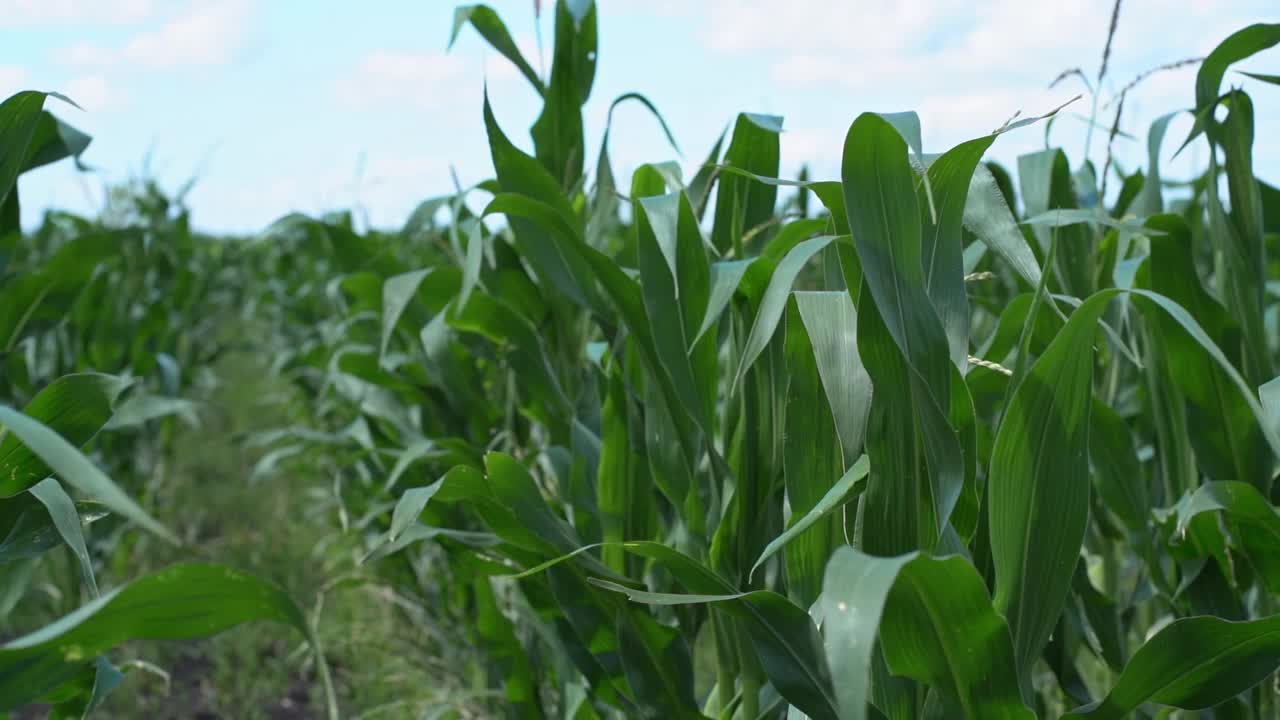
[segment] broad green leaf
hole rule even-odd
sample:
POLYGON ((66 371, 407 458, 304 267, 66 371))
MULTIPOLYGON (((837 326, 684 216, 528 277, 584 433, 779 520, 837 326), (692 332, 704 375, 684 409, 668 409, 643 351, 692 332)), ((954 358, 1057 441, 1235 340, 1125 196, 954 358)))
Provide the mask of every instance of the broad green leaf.
MULTIPOLYGON (((252 620, 270 620, 292 626, 313 642, 313 635, 304 613, 280 588, 251 576, 219 565, 179 564, 148 576, 106 594, 57 621, 0 647, 0 711, 9 711, 37 699, 94 662, 95 657, 123 643, 134 640, 181 640, 205 637, 252 620)), ((331 707, 331 717, 336 717, 336 707, 331 707)))
POLYGON ((54 474, 64 482, 71 485, 108 508, 167 540, 176 544, 178 539, 148 514, 78 450, 60 435, 41 423, 8 407, 0 406, 0 423, 54 474))
POLYGON ((836 240, 836 236, 822 236, 800 242, 788 251, 773 271, 762 297, 742 352, 742 359, 737 369, 733 386, 738 386, 747 372, 772 338, 778 324, 782 317, 795 280, 805 265, 813 256, 836 240))
POLYGON ((928 684, 944 694, 947 717, 1031 719, 1035 717, 1021 702, 1008 627, 992 607, 984 583, 973 567, 960 557, 936 558, 915 553, 894 557, 874 557, 850 548, 841 548, 827 566, 822 595, 822 614, 827 656, 834 676, 841 679, 837 689, 842 720, 860 720, 867 716, 872 661, 877 639, 890 671, 928 684))
POLYGON ((988 483, 990 538, 996 578, 995 607, 1007 618, 1012 632, 1019 671, 1028 679, 1031 665, 1049 639, 1064 604, 1085 531, 1089 508, 1088 437, 1093 367, 1093 340, 1106 300, 1096 295, 1073 312, 1068 322, 1015 388, 997 432, 990 462, 988 483))
POLYGON ((686 411, 703 426, 708 426, 715 399, 706 393, 714 383, 706 373, 708 361, 715 367, 714 345, 695 346, 690 341, 705 317, 710 291, 710 271, 703 238, 686 195, 678 192, 665 195, 644 197, 636 201, 637 251, 640 269, 640 287, 656 348, 664 371, 669 374, 677 392, 687 405, 686 411))
POLYGON ((711 190, 718 176, 718 164, 727 128, 724 128, 721 132, 703 164, 698 170, 690 181, 687 190, 700 224, 705 215, 711 190))
POLYGON ((1049 209, 1042 213, 1024 220, 1024 224, 1054 228, 1068 227, 1079 224, 1094 223, 1108 227, 1148 236, 1161 234, 1160 230, 1136 221, 1118 220, 1096 208, 1089 209, 1073 208, 1049 209))
POLYGON ((1196 78, 1196 122, 1184 143, 1184 147, 1206 130, 1206 126, 1213 122, 1206 111, 1217 104, 1222 80, 1228 68, 1233 64, 1280 43, 1280 24, 1256 23, 1237 31, 1218 44, 1201 63, 1196 78))
MULTIPOLYGON (((23 165, 22 173, 70 157, 75 158, 77 167, 84 169, 80 164, 79 157, 87 148, 91 141, 90 136, 67 124, 46 110, 42 113, 31 139, 23 165)), ((50 94, 61 99, 67 99, 55 94, 50 94)))
MULTIPOLYGON (((777 192, 774 186, 757 184, 743 177, 722 173, 719 180, 711 238, 712 246, 723 255, 733 252, 738 260, 747 256, 743 236, 768 221, 774 213, 777 192)), ((722 162, 758 175, 773 177, 778 176, 780 159, 779 138, 782 128, 782 117, 740 113, 736 120, 729 144, 722 162)))
POLYGON ((13 95, 0 104, 0 148, 4 148, 4 155, 0 162, 0 206, 4 203, 14 186, 26 160, 27 151, 40 120, 46 93, 26 91, 13 95))
POLYGON ((651 717, 701 719, 694 697, 692 664, 688 648, 676 629, 658 623, 647 612, 628 608, 619 610, 617 624, 619 650, 629 683, 638 703, 651 717))
POLYGON ((484 253, 483 225, 477 221, 472 226, 468 235, 461 289, 456 300, 456 304, 464 308, 471 293, 479 282, 484 253))
POLYGON ((1270 593, 1280 592, 1280 515, 1255 486, 1242 482, 1210 482, 1202 485, 1193 493, 1180 499, 1174 508, 1176 520, 1175 537, 1185 537, 1192 522, 1201 512, 1222 512, 1227 525, 1231 528, 1234 541, 1254 566, 1270 593))
MULTIPOLYGON (((0 531, 6 535, 0 541, 0 565, 39 556, 58 545, 61 540, 60 534, 54 525, 48 511, 28 492, 0 503, 0 531)), ((76 509, 82 523, 92 523, 108 515, 102 506, 96 503, 81 502, 76 504, 76 509)))
MULTIPOLYGON (((1268 452, 1264 444, 1263 431, 1249 407, 1248 399, 1232 386, 1228 374, 1197 346, 1197 340, 1179 326, 1173 317, 1161 312, 1154 320, 1167 350, 1167 371, 1180 393, 1187 399, 1188 420, 1200 429, 1188 435, 1201 467, 1213 480, 1243 480, 1265 489, 1270 481, 1268 452)), ((1149 276, 1151 289, 1182 306, 1217 343, 1240 333, 1234 317, 1204 289, 1195 268, 1191 230, 1181 218, 1171 215, 1157 215, 1148 219, 1148 225, 1164 231, 1165 236, 1150 237, 1149 276)))
POLYGON ((1126 717, 1141 704, 1148 702, 1188 709, 1207 709, 1252 688, 1280 667, 1280 615, 1247 622, 1232 622, 1209 616, 1179 619, 1160 630, 1133 655, 1113 688, 1102 701, 1072 711, 1068 716, 1102 720, 1126 717))
POLYGON ((861 361, 857 348, 857 314, 847 291, 829 292, 794 292, 796 304, 813 348, 814 358, 840 439, 846 466, 862 452, 872 393, 871 381, 861 361))
MULTIPOLYGON (((790 438, 805 438, 806 442, 788 442, 783 445, 783 466, 787 501, 794 520, 806 516, 821 502, 845 471, 843 449, 815 358, 815 349, 794 298, 788 303, 784 346, 788 379, 783 432, 790 438)), ((809 523, 817 526, 795 533, 784 555, 788 596, 804 608, 812 605, 821 591, 821 580, 826 561, 835 547, 844 542, 844 524, 841 518, 830 519, 820 515, 809 523)), ((837 298, 848 297, 847 293, 831 293, 837 298)), ((767 546, 762 556, 770 552, 767 546)))
POLYGON ((473 293, 466 307, 456 310, 448 320, 450 326, 463 332, 480 334, 495 344, 506 357, 520 380, 522 394, 528 396, 524 409, 544 421, 555 419, 566 420, 572 413, 571 403, 553 368, 542 338, 534 324, 504 301, 483 293, 473 293))
POLYGON ((460 31, 469 22, 493 48, 514 64, 540 95, 545 93, 545 88, 541 79, 525 59, 497 12, 482 3, 457 7, 454 13, 453 26, 450 34, 449 47, 455 43, 460 31))
POLYGON ((80 515, 74 502, 54 479, 46 478, 30 488, 29 492, 44 506, 55 528, 65 544, 69 547, 80 565, 82 579, 92 597, 97 597, 99 593, 93 569, 93 564, 86 545, 80 515))
MULTIPOLYGON (((1225 204, 1219 196, 1219 182, 1205 183, 1205 195, 1212 241, 1223 265, 1223 292, 1225 303, 1242 330, 1241 363, 1243 374, 1255 386, 1272 378, 1275 374, 1263 320, 1266 282, 1266 251, 1263 227, 1264 221, 1260 189, 1254 175, 1252 156, 1254 132, 1254 115, 1252 102, 1247 94, 1232 90, 1223 102, 1229 111, 1213 135, 1223 151, 1223 162, 1230 199, 1230 212, 1224 209, 1225 204)), ((1210 176, 1215 178, 1218 165, 1216 151, 1209 161, 1210 176)), ((1277 39, 1280 40, 1280 25, 1276 25, 1277 39)))
POLYGON ((930 162, 924 175, 930 213, 922 215, 922 253, 925 285, 943 326, 949 344, 952 362, 959 368, 964 368, 969 348, 969 306, 964 281, 963 258, 963 218, 968 204, 967 199, 974 175, 982 156, 994 141, 995 136, 986 136, 960 144, 930 162))
POLYGON ((500 546, 503 541, 495 533, 461 530, 431 526, 419 522, 410 525, 392 539, 386 535, 372 545, 360 559, 360 563, 372 563, 394 554, 416 543, 443 538, 471 548, 491 548, 500 546))
POLYGON ((628 587, 607 581, 592 579, 593 584, 625 595, 633 601, 655 605, 672 606, 709 603, 722 604, 729 612, 747 621, 747 628, 761 663, 770 680, 784 698, 816 720, 837 720, 836 697, 832 688, 832 678, 822 651, 822 641, 817 629, 806 612, 778 594, 767 591, 720 594, 689 594, 652 592, 628 587))
POLYGON ((870 468, 868 459, 865 455, 860 457, 828 491, 820 500, 801 517, 793 522, 789 528, 769 543, 751 568, 750 577, 769 558, 785 547, 795 538, 819 521, 858 497, 870 468))
POLYGON ((958 436, 949 423, 952 373, 947 335, 927 290, 922 253, 922 222, 905 145, 899 134, 879 116, 865 112, 851 125, 844 144, 842 179, 850 226, 870 303, 864 298, 859 308, 858 350, 876 389, 867 446, 875 470, 868 485, 868 501, 877 504, 876 514, 885 519, 908 509, 918 522, 917 533, 901 532, 901 539, 915 533, 915 543, 883 551, 899 552, 931 546, 946 525, 964 484, 964 468, 958 436), (908 477, 904 485, 927 481, 928 493, 923 495, 914 487, 881 495, 876 487, 908 477), (922 455, 928 471, 922 473, 918 455, 922 455), (917 443, 910 437, 918 431, 924 441, 917 443), (924 501, 933 506, 927 511, 919 510, 924 501))
MULTIPOLYGON (((1055 149, 1019 156, 1019 176, 1027 215, 1034 219, 1055 210, 1071 212, 1080 209, 1066 155, 1060 150, 1055 149)), ((1088 228, 1074 223, 1055 228, 1039 224, 1032 225, 1042 247, 1047 248, 1051 235, 1057 238, 1058 244, 1056 268, 1047 268, 1055 271, 1065 294, 1082 298, 1088 296, 1094 289, 1097 262, 1096 241, 1088 228)))
POLYGON ((201 425, 196 402, 178 397, 170 397, 134 392, 123 402, 118 405, 108 421, 102 426, 102 430, 118 430, 140 427, 151 421, 174 416, 181 418, 189 427, 197 428, 201 425))
POLYGON ((1146 482, 1135 448, 1132 430, 1115 411, 1095 399, 1091 408, 1089 442, 1089 454, 1096 489, 1108 509, 1119 517, 1128 529, 1136 533, 1147 533, 1147 514, 1150 507, 1146 482))
MULTIPOLYGON (((23 414, 57 433, 71 446, 80 447, 89 441, 112 418, 114 401, 130 383, 115 376, 97 373, 78 373, 60 377, 40 391, 24 409, 23 414)), ((24 444, 15 431, 0 436, 0 497, 10 497, 21 492, 50 474, 50 466, 42 461, 35 449, 24 444)))
POLYGON ((1152 122, 1148 135, 1148 164, 1146 176, 1136 208, 1139 215, 1148 216, 1164 212, 1164 208, 1160 167, 1160 151, 1169 123, 1183 111, 1164 114, 1152 122))
POLYGON ((555 178, 534 158, 522 152, 511 143, 498 125, 486 95, 484 117, 492 158, 499 183, 504 194, 523 196, 523 202, 513 197, 499 210, 491 203, 485 214, 497 211, 506 213, 515 235, 516 246, 538 274, 540 279, 585 307, 599 311, 601 307, 590 272, 577 250, 581 240, 577 234, 575 216, 555 178))
POLYGON ((710 289, 705 316, 692 342, 696 345, 709 330, 714 327, 737 290, 746 272, 751 266, 755 259, 715 262, 710 265, 710 289))
POLYGON ((582 19, 575 20, 561 1, 556 4, 554 47, 549 81, 543 95, 544 105, 530 132, 534 141, 536 158, 550 173, 562 189, 572 189, 582 177, 585 153, 582 107, 589 95, 594 79, 597 54, 597 32, 595 4, 591 3, 582 19))
MULTIPOLYGON (((918 114, 913 111, 892 113, 879 113, 877 114, 895 128, 903 138, 914 154, 916 162, 923 166, 925 162, 925 156, 923 148, 921 123, 918 114)), ((928 215, 928 221, 936 224, 938 215, 932 187, 932 178, 925 173, 922 177, 922 186, 925 192, 928 215)))
POLYGON ((1020 230, 991 170, 984 164, 979 164, 975 169, 966 200, 963 221, 965 228, 975 234, 983 243, 1000 256, 1033 288, 1039 285, 1041 272, 1039 263, 1020 230))

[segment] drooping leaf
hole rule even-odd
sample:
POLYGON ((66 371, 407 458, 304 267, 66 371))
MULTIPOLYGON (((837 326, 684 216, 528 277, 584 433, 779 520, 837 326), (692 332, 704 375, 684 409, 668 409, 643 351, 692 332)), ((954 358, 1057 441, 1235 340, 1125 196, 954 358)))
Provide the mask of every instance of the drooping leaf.
POLYGON ((540 95, 546 92, 541 78, 523 56, 501 18, 492 8, 482 4, 458 6, 454 13, 453 26, 450 34, 449 47, 455 43, 461 30, 469 22, 492 47, 514 64, 540 95))
POLYGON ((834 677, 842 679, 837 688, 842 719, 859 720, 866 717, 871 669, 877 638, 890 672, 925 682, 944 694, 948 717, 1029 719, 1035 716, 1022 704, 1008 625, 993 609, 983 581, 971 565, 960 557, 936 558, 915 553, 894 557, 874 557, 850 548, 840 548, 829 563, 823 586, 822 602, 827 655, 834 677))
POLYGON ((292 626, 312 642, 312 631, 304 613, 282 590, 257 578, 219 565, 180 564, 153 574, 108 593, 44 628, 0 646, 0 710, 9 711, 35 700, 94 662, 98 655, 130 640, 178 640, 204 637, 252 620, 269 620, 292 626))
POLYGON ((177 538, 147 513, 78 450, 57 433, 39 422, 8 407, 0 406, 0 423, 54 474, 64 482, 73 486, 110 509, 171 542, 178 543, 177 538))
MULTIPOLYGON (((23 414, 57 433, 69 444, 75 447, 84 446, 113 416, 112 406, 119 395, 131 383, 115 376, 98 373, 77 373, 60 377, 40 391, 24 409, 23 414)), ((9 432, 0 439, 0 497, 10 497, 24 490, 50 474, 49 465, 42 461, 34 449, 24 444, 16 432, 9 432)))
POLYGON ((1209 616, 1178 619, 1160 630, 1135 653, 1106 697, 1094 704, 1074 710, 1068 716, 1100 720, 1125 717, 1142 703, 1148 702, 1188 709, 1205 709, 1225 701, 1257 684, 1280 667, 1280 615, 1247 622, 1233 622, 1209 616))

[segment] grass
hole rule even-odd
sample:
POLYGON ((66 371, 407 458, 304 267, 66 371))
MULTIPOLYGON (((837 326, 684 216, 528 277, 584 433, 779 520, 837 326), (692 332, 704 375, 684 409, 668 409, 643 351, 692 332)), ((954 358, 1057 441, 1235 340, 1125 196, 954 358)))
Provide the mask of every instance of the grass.
MULTIPOLYGON (((251 495, 244 490, 262 453, 245 442, 256 433, 288 425, 306 408, 297 388, 268 371, 269 359, 248 349, 224 354, 210 370, 217 383, 203 390, 200 427, 183 426, 173 437, 171 454, 153 498, 157 519, 183 531, 183 549, 141 539, 121 562, 131 575, 150 572, 179 561, 212 561, 243 569, 281 585, 300 601, 313 607, 325 590, 319 623, 346 717, 398 717, 442 705, 459 707, 464 717, 485 717, 489 707, 484 697, 467 697, 468 671, 478 660, 464 642, 426 620, 416 599, 399 597, 356 563, 361 551, 333 531, 334 518, 300 512, 298 500, 315 490, 317 471, 296 460, 279 472, 253 481, 251 495), (340 576, 349 580, 336 589, 326 589, 332 579, 340 576)), ((133 671, 102 710, 104 716, 168 719, 205 718, 283 720, 323 715, 323 695, 312 665, 296 633, 271 623, 202 640, 173 643, 134 643, 121 653, 167 670, 168 679, 147 671, 133 671)))

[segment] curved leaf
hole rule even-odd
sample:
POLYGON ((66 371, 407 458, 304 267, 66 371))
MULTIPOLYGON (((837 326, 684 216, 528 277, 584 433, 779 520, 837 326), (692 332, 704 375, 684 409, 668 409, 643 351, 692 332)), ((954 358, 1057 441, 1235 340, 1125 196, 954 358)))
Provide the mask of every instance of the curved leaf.
POLYGON ((961 557, 936 558, 913 553, 895 557, 873 557, 848 547, 839 549, 829 563, 823 585, 822 608, 828 660, 835 677, 840 678, 838 693, 842 720, 860 720, 866 716, 872 660, 877 638, 890 672, 929 684, 945 696, 946 716, 975 720, 993 718, 1028 720, 1036 717, 1021 701, 1008 626, 993 609, 981 576, 961 557))
POLYGON ((181 564, 163 570, 108 593, 55 622, 0 647, 0 711, 9 711, 39 698, 94 662, 95 657, 130 640, 178 640, 204 637, 252 620, 269 620, 293 626, 311 642, 314 638, 304 613, 282 590, 260 579, 219 565, 181 564))
POLYGON ((1253 687, 1280 667, 1280 614, 1255 621, 1233 622, 1209 616, 1185 618, 1173 622, 1159 631, 1135 653, 1106 697, 1099 702, 1071 711, 1067 716, 1099 720, 1124 718, 1145 701, 1187 709, 1205 709, 1225 701, 1253 687))

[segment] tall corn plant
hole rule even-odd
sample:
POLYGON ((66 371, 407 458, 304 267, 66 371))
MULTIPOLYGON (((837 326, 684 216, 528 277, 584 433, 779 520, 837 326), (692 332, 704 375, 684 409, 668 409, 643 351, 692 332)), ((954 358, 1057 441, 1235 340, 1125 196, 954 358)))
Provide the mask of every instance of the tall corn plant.
POLYGON ((94 572, 100 560, 89 524, 111 515, 175 544, 179 540, 106 475, 92 456, 124 476, 140 469, 142 458, 162 452, 170 416, 194 412, 178 395, 183 370, 193 371, 209 359, 197 317, 211 307, 194 307, 214 296, 202 282, 185 216, 169 218, 165 208, 143 203, 136 210, 144 224, 107 227, 65 215, 48 221, 36 235, 24 236, 19 225, 18 175, 27 170, 83 152, 90 139, 44 109, 47 93, 21 92, 0 103, 0 576, 3 580, 0 622, 8 639, 0 648, 0 716, 35 702, 50 705, 55 717, 81 717, 93 711, 124 677, 107 656, 118 645, 134 639, 186 639, 209 635, 247 621, 265 619, 293 625, 314 645, 314 635, 305 614, 282 590, 257 578, 218 565, 180 564, 114 589, 99 588, 94 572), (33 574, 47 552, 63 546, 81 573, 63 590, 71 606, 63 617, 40 628, 15 628, 12 619, 31 602, 27 594, 33 574))
POLYGON ((424 205, 400 237, 357 236, 339 220, 294 219, 277 229, 300 243, 326 237, 333 255, 302 261, 336 269, 326 293, 293 294, 300 308, 335 308, 284 365, 316 393, 323 431, 292 431, 295 448, 335 447, 335 500, 343 527, 363 534, 382 571, 450 605, 492 660, 486 682, 505 697, 509 717, 809 717, 814 718, 1273 717, 1277 666, 1272 479, 1279 442, 1272 377, 1276 342, 1266 249, 1276 232, 1276 191, 1253 177, 1253 108, 1243 91, 1219 92, 1228 66, 1280 41, 1280 25, 1254 25, 1228 38, 1200 65, 1191 141, 1209 143, 1211 165, 1183 197, 1165 197, 1158 164, 1167 118, 1152 127, 1147 173, 1127 174, 1113 206, 1088 165, 1074 171, 1059 148, 1020 157, 1017 193, 1004 169, 981 160, 1000 135, 1037 120, 1020 121, 936 155, 924 154, 916 114, 860 114, 845 137, 839 181, 779 181, 779 118, 741 114, 692 179, 671 162, 642 165, 621 188, 610 165, 607 128, 590 178, 581 115, 592 88, 597 49, 594 2, 557 2, 550 77, 534 72, 495 11, 481 4, 458 9, 453 36, 469 25, 524 74, 545 103, 525 153, 498 123, 488 97, 483 112, 496 178, 424 205), (777 214, 779 187, 795 187, 795 207, 823 206, 812 218, 777 214), (466 202, 480 192, 493 196, 478 218, 466 202))

